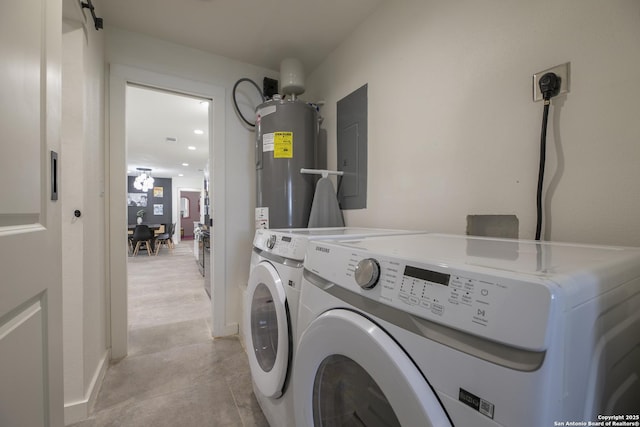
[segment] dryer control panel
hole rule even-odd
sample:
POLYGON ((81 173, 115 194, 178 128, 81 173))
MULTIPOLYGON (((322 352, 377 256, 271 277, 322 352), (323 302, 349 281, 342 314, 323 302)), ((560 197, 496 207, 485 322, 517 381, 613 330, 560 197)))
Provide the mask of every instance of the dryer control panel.
POLYGON ((537 351, 546 349, 547 331, 551 310, 552 295, 549 286, 536 278, 522 277, 503 271, 492 271, 472 266, 459 267, 425 260, 419 262, 382 256, 341 245, 328 244, 323 242, 311 242, 305 262, 305 268, 323 279, 365 297, 429 320, 513 346, 537 351), (379 274, 368 274, 374 268, 379 268, 379 274))
POLYGON ((385 276, 381 285, 381 298, 391 301, 397 299, 410 306, 418 306, 436 316, 444 316, 446 310, 454 310, 468 319, 473 323, 486 327, 494 316, 493 311, 501 305, 507 295, 508 286, 493 280, 482 280, 457 274, 445 273, 417 267, 410 265, 404 265, 401 280, 397 280, 393 263, 385 272, 385 276))

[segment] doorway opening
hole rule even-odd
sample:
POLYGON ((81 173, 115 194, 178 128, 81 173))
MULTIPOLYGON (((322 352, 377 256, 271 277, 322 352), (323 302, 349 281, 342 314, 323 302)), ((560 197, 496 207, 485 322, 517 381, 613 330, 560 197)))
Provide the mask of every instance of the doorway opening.
POLYGON ((136 235, 139 228, 146 226, 154 232, 147 251, 130 251, 127 270, 128 326, 129 342, 138 352, 141 340, 134 339, 152 328, 168 327, 188 318, 207 318, 211 323, 211 312, 207 307, 206 286, 203 271, 205 267, 197 247, 190 242, 198 237, 193 232, 204 226, 208 219, 202 201, 208 201, 207 186, 209 171, 209 100, 189 95, 128 83, 126 90, 127 194, 127 219, 129 232, 137 249, 136 235), (147 279, 153 278, 154 286, 145 285, 147 279), (200 304, 190 304, 195 298, 200 304), (162 270, 173 274, 159 274, 162 270), (185 192, 186 186, 192 190, 185 192))
MULTIPOLYGON (((125 205, 127 199, 129 178, 126 170, 136 169, 132 174, 138 176, 137 166, 131 162, 128 146, 127 126, 133 119, 143 122, 153 115, 143 108, 142 117, 137 119, 128 114, 127 93, 132 88, 142 88, 155 92, 169 93, 192 99, 209 102, 207 117, 208 131, 205 145, 209 148, 207 165, 198 172, 197 184, 166 183, 161 191, 164 198, 165 187, 171 191, 171 207, 149 205, 163 205, 149 200, 146 215, 150 215, 153 220, 171 210, 169 222, 179 222, 179 188, 209 189, 212 197, 203 197, 202 202, 211 200, 210 208, 205 207, 204 212, 208 214, 204 222, 211 224, 212 241, 209 261, 211 269, 210 286, 211 291, 210 314, 212 321, 211 331, 213 336, 222 336, 237 333, 237 325, 226 321, 227 301, 225 279, 226 272, 225 215, 224 209, 225 191, 225 128, 225 90, 221 87, 112 63, 110 67, 109 87, 108 192, 110 201, 107 205, 108 229, 108 282, 110 286, 110 322, 111 358, 116 360, 126 356, 128 351, 128 331, 127 270, 128 250, 126 227, 130 220, 129 208, 125 205), (204 182, 205 175, 211 184, 204 182)), ((155 170, 147 164, 158 154, 154 149, 143 152, 144 168, 150 168, 154 181, 163 178, 160 165, 155 170)), ((161 141, 155 141, 156 148, 180 140, 181 136, 163 135, 161 141)), ((174 159, 182 169, 190 167, 190 160, 174 159)), ((187 130, 197 136, 193 128, 187 130)), ((173 236, 179 242, 179 233, 173 236)), ((146 122, 151 126, 159 124, 146 122)))
POLYGON ((197 229, 205 223, 199 219, 202 212, 201 205, 201 192, 185 189, 180 189, 180 240, 197 240, 197 229))

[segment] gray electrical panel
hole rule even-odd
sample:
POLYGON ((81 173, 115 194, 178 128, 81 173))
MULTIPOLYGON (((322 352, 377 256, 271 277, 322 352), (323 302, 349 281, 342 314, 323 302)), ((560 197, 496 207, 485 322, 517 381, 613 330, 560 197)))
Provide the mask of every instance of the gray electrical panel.
POLYGON ((338 190, 338 199, 342 209, 359 209, 366 208, 367 176, 367 122, 368 118, 367 95, 367 85, 364 85, 341 100, 337 104, 337 169, 344 172, 338 190))

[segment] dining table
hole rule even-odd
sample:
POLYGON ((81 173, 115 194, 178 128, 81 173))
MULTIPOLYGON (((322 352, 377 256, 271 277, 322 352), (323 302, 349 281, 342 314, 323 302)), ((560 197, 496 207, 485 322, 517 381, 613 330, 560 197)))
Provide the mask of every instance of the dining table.
MULTIPOLYGON (((163 230, 161 230, 164 226, 164 224, 148 223, 144 223, 144 222, 140 225, 145 225, 151 229, 156 234, 163 232, 163 230)), ((128 234, 133 234, 133 232, 137 224, 128 224, 128 234)))

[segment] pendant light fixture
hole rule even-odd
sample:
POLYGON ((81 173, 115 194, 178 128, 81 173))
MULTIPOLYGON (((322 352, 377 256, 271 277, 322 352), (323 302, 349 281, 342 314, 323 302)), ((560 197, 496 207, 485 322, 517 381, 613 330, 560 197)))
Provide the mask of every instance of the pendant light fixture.
POLYGON ((137 168, 138 172, 138 175, 135 179, 133 184, 135 189, 146 192, 153 188, 154 183, 154 179, 151 175, 151 169, 147 168, 137 168))

